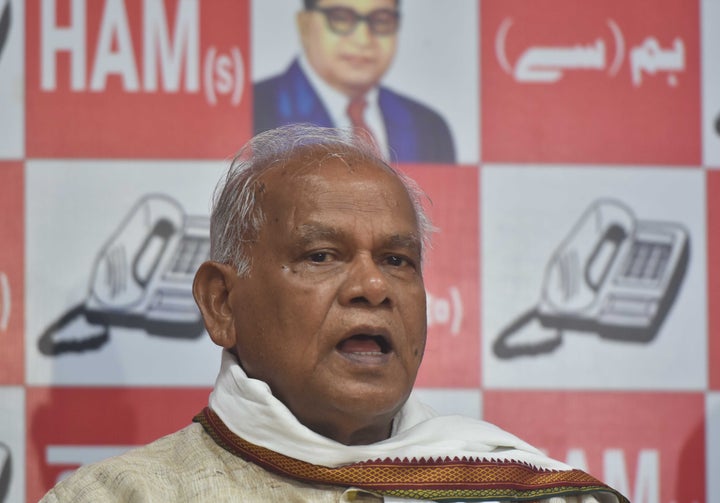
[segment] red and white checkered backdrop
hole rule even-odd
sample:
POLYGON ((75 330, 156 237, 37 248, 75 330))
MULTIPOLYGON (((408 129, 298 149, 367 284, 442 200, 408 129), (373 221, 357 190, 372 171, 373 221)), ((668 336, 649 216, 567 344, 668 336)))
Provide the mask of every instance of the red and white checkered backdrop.
MULTIPOLYGON (((636 503, 720 503, 720 0, 451 0, 404 0, 397 54, 381 84, 435 110, 449 124, 457 164, 399 163, 431 196, 430 213, 439 229, 426 266, 429 329, 427 351, 415 392, 443 412, 459 412, 492 421, 617 487, 636 503)), ((281 73, 301 51, 295 21, 301 0, 0 0, 0 502, 34 501, 71 470, 182 428, 205 403, 219 365, 219 352, 203 330, 188 291, 194 268, 207 252, 207 220, 212 189, 231 156, 253 133, 253 83, 281 73)))

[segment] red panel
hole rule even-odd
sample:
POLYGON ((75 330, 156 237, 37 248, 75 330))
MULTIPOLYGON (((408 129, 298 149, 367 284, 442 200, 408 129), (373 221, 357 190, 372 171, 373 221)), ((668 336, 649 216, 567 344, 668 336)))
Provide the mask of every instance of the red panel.
POLYGON ((598 477, 622 492, 634 503, 707 501, 705 494, 705 436, 704 395, 700 393, 667 393, 545 392, 500 391, 484 393, 484 419, 496 424, 548 452, 551 457, 570 462, 598 477))
POLYGON ((425 284, 428 295, 428 338, 424 359, 416 385, 423 387, 478 387, 480 374, 479 363, 480 342, 479 333, 479 237, 478 172, 476 168, 464 167, 424 167, 414 166, 407 169, 408 174, 417 181, 426 192, 432 203, 427 206, 428 212, 439 232, 434 235, 433 243, 425 262, 425 284))
POLYGON ((27 396, 27 501, 36 501, 55 484, 58 476, 64 471, 77 468, 79 463, 53 463, 48 460, 48 448, 87 447, 107 447, 145 444, 190 424, 193 416, 207 404, 209 389, 198 388, 150 389, 96 388, 28 388, 27 396))
POLYGON ((24 290, 24 190, 23 167, 20 162, 0 162, 0 244, 0 317, 0 384, 22 384, 24 380, 24 290))
POLYGON ((27 65, 27 152, 30 157, 225 158, 236 151, 251 135, 251 102, 248 2, 235 0, 144 2, 140 0, 106 1, 33 0, 27 3, 27 61, 35 63, 27 65))
POLYGON ((720 247, 720 172, 707 170, 706 175, 706 186, 707 194, 706 198, 708 206, 707 215, 707 232, 708 254, 707 266, 708 270, 708 357, 709 381, 709 388, 715 390, 720 390, 720 247))
POLYGON ((652 163, 695 165, 700 164, 700 123, 699 26, 698 3, 684 0, 611 0, 583 4, 573 0, 484 0, 481 4, 481 77, 482 150, 484 160, 513 162, 652 163))

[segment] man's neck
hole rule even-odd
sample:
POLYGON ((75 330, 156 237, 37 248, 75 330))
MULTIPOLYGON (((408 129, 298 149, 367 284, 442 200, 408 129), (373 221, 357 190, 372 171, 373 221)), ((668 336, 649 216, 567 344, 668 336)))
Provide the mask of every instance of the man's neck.
POLYGON ((308 428, 325 437, 345 445, 368 445, 385 440, 391 436, 392 426, 392 420, 388 421, 383 421, 378 424, 373 424, 365 426, 353 425, 340 425, 331 423, 317 424, 316 425, 304 423, 308 428))

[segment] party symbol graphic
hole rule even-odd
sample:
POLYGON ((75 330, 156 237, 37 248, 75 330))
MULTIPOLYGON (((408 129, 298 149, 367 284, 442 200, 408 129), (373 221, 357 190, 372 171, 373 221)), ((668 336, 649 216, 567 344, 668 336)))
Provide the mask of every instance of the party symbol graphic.
POLYGON ((193 277, 198 266, 209 257, 209 218, 199 216, 187 216, 176 201, 165 195, 153 194, 144 197, 132 208, 129 214, 101 250, 96 258, 88 295, 85 301, 71 308, 45 330, 38 343, 39 350, 47 355, 96 349, 104 345, 109 339, 109 328, 114 327, 142 328, 149 334, 177 338, 195 338, 203 332, 203 323, 191 293, 193 277))
POLYGON ((678 223, 643 220, 637 220, 628 206, 616 200, 600 199, 588 208, 547 263, 540 301, 537 306, 517 318, 500 333, 493 346, 495 354, 501 358, 547 353, 556 349, 562 341, 563 332, 567 330, 595 333, 607 339, 635 342, 648 342, 654 338, 673 304, 685 274, 689 259, 689 238, 687 230, 678 223), (543 327, 555 330, 552 336, 533 334, 529 340, 520 330, 537 317, 543 327))

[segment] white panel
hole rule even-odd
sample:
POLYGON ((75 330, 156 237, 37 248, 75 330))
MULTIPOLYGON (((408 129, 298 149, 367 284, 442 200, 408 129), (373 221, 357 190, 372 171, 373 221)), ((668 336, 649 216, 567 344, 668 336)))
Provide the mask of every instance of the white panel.
POLYGON ((23 0, 0 0, 0 15, 9 20, 8 31, 0 35, 0 159, 18 159, 23 157, 24 153, 25 125, 24 100, 25 79, 24 72, 24 43, 25 33, 24 4, 23 0))
MULTIPOLYGON (((704 389, 707 381, 705 188, 703 170, 686 168, 558 167, 517 167, 508 165, 485 167, 482 171, 481 189, 482 245, 482 287, 483 381, 489 388, 624 389, 704 389), (610 274, 596 293, 586 284, 586 274, 600 278, 602 270, 594 270, 592 234, 602 227, 604 217, 601 212, 584 222, 589 228, 570 239, 571 231, 594 203, 611 199, 627 207, 635 224, 634 230, 629 229, 623 247, 637 241, 643 225, 654 222, 662 228, 685 228, 688 237, 689 259, 675 299, 659 329, 645 342, 615 330, 610 338, 598 336, 599 331, 567 328, 569 322, 589 313, 597 320, 588 302, 607 306, 620 289, 620 275, 610 274), (568 297, 566 310, 559 315, 564 330, 556 347, 558 331, 541 326, 536 316, 517 329, 506 341, 515 345, 511 357, 502 358, 492 347, 501 332, 524 313, 539 306, 544 283, 551 283, 556 303, 562 305, 561 287, 576 287, 589 297, 573 304, 574 298, 568 297), (546 271, 554 254, 571 249, 576 253, 558 266, 576 274, 555 274, 546 280, 546 271), (519 341, 544 354, 517 356, 519 341)), ((642 298, 656 287, 646 287, 630 293, 642 298)), ((618 268, 629 255, 630 248, 623 248, 617 263, 618 268)), ((638 306, 623 305, 623 312, 635 312, 638 306)), ((628 215, 612 217, 621 222, 628 215)), ((668 291, 657 285, 657 292, 668 291)))
POLYGON ((25 454, 26 446, 25 441, 26 437, 25 424, 25 391, 20 387, 0 386, 0 500, 4 503, 20 503, 25 501, 25 454), (6 489, 7 493, 3 494, 6 489))
MULTIPOLYGON (((134 328, 132 320, 162 316, 157 325, 166 329, 168 319, 185 327, 180 316, 195 312, 181 309, 170 315, 148 303, 169 284, 159 281, 159 272, 148 281, 139 282, 133 271, 142 279, 146 278, 156 255, 168 260, 191 225, 182 223, 182 216, 209 217, 210 197, 226 163, 185 161, 141 162, 117 161, 34 161, 27 164, 26 183, 27 231, 26 292, 26 331, 27 381, 34 384, 212 385, 218 368, 219 352, 202 328, 194 337, 181 338, 175 329, 163 335, 151 335, 142 328, 134 328), (68 312, 67 323, 46 339, 57 350, 63 341, 79 340, 86 351, 66 351, 50 356, 39 351, 41 334, 68 312), (174 230, 166 248, 154 236, 143 253, 143 231, 159 217, 171 222, 174 230), (104 316, 115 308, 134 314, 136 318, 117 316, 104 323, 83 313, 73 316, 70 312, 75 305, 91 310, 97 316, 104 316), (176 205, 135 206, 149 194, 156 194, 152 199, 170 198, 176 205), (110 301, 112 291, 126 288, 126 294, 110 301), (104 333, 108 335, 107 342, 95 338, 104 333), (97 341, 95 348, 86 341, 97 341)), ((181 286, 182 295, 169 300, 176 307, 180 301, 192 304, 188 281, 181 286)))
POLYGON ((720 392, 713 392, 706 395, 706 480, 707 489, 706 494, 708 503, 720 503, 720 466, 720 392))

